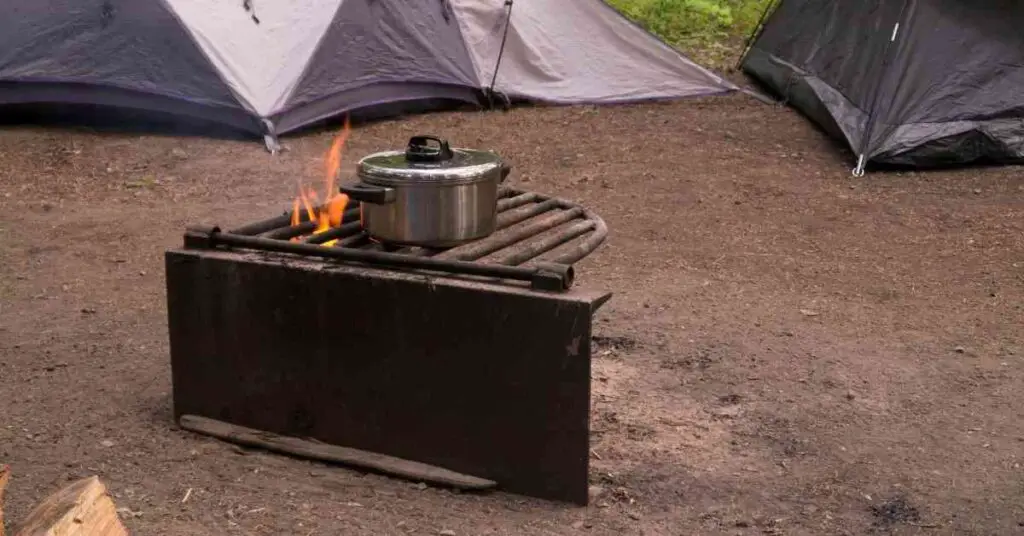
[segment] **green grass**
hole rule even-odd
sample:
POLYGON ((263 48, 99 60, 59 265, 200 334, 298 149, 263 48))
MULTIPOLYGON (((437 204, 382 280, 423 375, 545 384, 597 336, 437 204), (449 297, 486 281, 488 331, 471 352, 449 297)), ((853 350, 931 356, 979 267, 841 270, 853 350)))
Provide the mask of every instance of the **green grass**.
POLYGON ((707 66, 720 69, 730 67, 737 57, 746 38, 754 28, 765 8, 772 0, 608 0, 611 4, 624 14, 661 38, 707 66))

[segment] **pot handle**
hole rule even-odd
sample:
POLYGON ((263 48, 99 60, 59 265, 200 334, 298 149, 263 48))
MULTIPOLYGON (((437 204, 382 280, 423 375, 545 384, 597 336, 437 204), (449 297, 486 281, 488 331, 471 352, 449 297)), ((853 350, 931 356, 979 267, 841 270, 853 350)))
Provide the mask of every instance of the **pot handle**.
POLYGON ((500 168, 500 172, 499 183, 503 183, 507 179, 510 174, 512 170, 511 164, 506 163, 502 163, 500 168))
POLYGON ((339 188, 340 192, 346 195, 353 200, 373 204, 388 204, 395 201, 395 190, 392 188, 383 187, 360 182, 347 185, 341 185, 339 188))
POLYGON ((406 159, 411 162, 438 162, 450 160, 455 156, 447 141, 435 136, 420 135, 410 138, 405 153, 406 159), (436 148, 431 147, 430 141, 436 142, 436 148))

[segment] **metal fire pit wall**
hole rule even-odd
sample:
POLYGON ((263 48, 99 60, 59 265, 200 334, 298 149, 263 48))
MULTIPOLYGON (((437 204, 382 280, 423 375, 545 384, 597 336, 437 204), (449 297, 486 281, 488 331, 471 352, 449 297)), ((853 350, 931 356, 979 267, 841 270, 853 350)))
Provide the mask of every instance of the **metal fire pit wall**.
POLYGON ((276 434, 314 440, 420 462, 494 481, 507 492, 586 505, 588 498, 591 318, 611 293, 578 289, 550 292, 487 281, 396 270, 281 253, 194 247, 167 251, 166 268, 169 326, 175 420, 190 414, 276 434))

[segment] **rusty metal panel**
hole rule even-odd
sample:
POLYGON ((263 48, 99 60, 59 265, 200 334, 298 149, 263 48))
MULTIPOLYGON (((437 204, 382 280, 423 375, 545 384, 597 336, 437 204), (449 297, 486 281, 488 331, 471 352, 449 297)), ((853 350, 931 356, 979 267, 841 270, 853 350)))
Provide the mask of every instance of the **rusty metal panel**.
POLYGON ((591 317, 610 294, 578 290, 551 294, 502 285, 365 268, 275 255, 206 250, 174 250, 165 255, 175 418, 188 413, 280 434, 301 437, 405 458, 496 481, 502 490, 536 497, 586 504, 588 487, 591 317))

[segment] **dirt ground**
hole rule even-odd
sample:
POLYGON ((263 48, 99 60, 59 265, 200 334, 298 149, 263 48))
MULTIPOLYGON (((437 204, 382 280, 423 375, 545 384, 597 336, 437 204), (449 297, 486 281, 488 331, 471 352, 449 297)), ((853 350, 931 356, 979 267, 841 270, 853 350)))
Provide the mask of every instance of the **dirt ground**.
POLYGON ((1024 181, 1019 167, 849 176, 852 159, 794 112, 737 96, 633 107, 524 109, 508 113, 445 113, 359 127, 349 143, 348 158, 402 145, 411 133, 439 133, 460 145, 495 149, 515 164, 514 184, 584 202, 604 217, 612 231, 607 245, 578 265, 578 285, 616 292, 597 319, 592 448, 593 506, 579 508, 503 494, 458 494, 340 468, 240 449, 179 430, 172 423, 162 254, 179 243, 186 223, 233 224, 264 219, 289 206, 299 178, 317 183, 331 132, 317 132, 285 140, 290 151, 272 158, 258 142, 94 133, 80 129, 9 127, 0 130, 0 457, 15 473, 8 493, 8 522, 24 517, 31 505, 70 480, 97 473, 109 485, 130 528, 137 534, 510 534, 1024 534, 1024 428, 1020 401, 1024 386, 1024 181))

